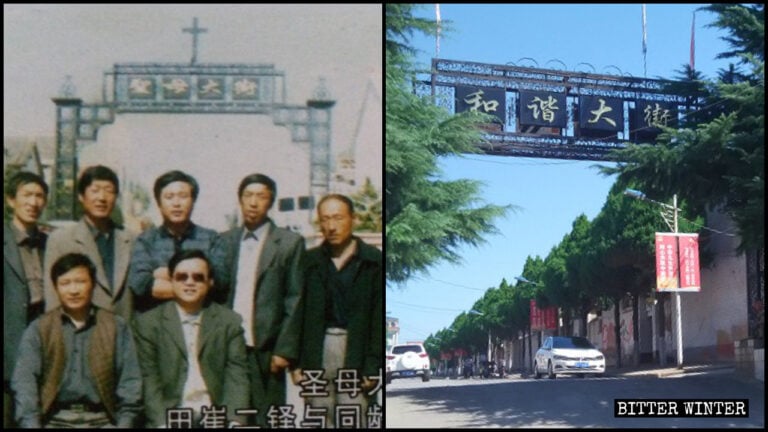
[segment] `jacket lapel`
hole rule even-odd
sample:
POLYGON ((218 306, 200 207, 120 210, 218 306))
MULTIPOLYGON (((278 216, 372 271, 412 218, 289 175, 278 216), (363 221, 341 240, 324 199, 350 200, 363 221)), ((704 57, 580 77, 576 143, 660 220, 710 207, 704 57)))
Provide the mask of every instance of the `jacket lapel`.
POLYGON ((229 273, 230 277, 227 303, 230 308, 233 307, 236 285, 236 278, 237 274, 239 257, 240 239, 243 234, 243 227, 242 226, 229 230, 225 235, 224 241, 230 258, 229 265, 229 273))
POLYGON ((162 325, 163 331, 167 332, 176 347, 182 352, 185 359, 187 358, 187 351, 181 321, 174 301, 166 301, 161 307, 163 308, 162 315, 162 325))
POLYGON ((132 235, 124 229, 115 229, 114 231, 115 238, 114 271, 113 291, 114 289, 113 297, 118 298, 121 290, 125 288, 124 282, 130 259, 131 246, 132 240, 132 235))
POLYGON ((111 292, 111 283, 107 280, 102 259, 92 234, 84 218, 82 218, 78 223, 74 232, 74 241, 80 244, 85 254, 93 260, 97 270, 96 275, 97 282, 106 293, 111 292))
POLYGON ((281 239, 281 235, 276 229, 274 223, 270 221, 267 231, 265 242, 262 248, 258 263, 257 274, 256 276, 257 286, 261 277, 268 267, 269 268, 277 253, 281 239))
POLYGON ((9 264, 9 265, 17 275, 19 279, 26 282, 26 278, 22 263, 19 249, 16 243, 16 237, 12 228, 4 223, 4 258, 9 264))
POLYGON ((202 353, 205 348, 207 343, 215 336, 215 326, 217 321, 218 309, 212 304, 208 307, 203 309, 200 328, 198 353, 202 353))

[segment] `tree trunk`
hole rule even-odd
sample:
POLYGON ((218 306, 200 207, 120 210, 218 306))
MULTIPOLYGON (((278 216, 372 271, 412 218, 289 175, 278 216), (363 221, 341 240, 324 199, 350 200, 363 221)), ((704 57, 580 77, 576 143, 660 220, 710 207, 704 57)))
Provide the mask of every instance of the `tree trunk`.
POLYGON ((633 364, 635 367, 639 366, 640 360, 639 332, 639 297, 636 293, 633 297, 633 315, 632 319, 633 325, 633 330, 632 335, 634 343, 633 356, 633 364))
POLYGON ((581 335, 588 338, 589 334, 587 324, 588 326, 588 318, 589 310, 590 309, 581 307, 579 311, 579 320, 581 321, 582 325, 580 326, 582 330, 583 334, 581 335))
POLYGON ((571 319, 572 317, 571 309, 567 308, 563 308, 563 318, 564 336, 573 336, 573 331, 571 319))
POLYGON ((529 342, 528 347, 528 361, 526 365, 526 370, 531 370, 533 362, 532 353, 532 330, 529 322, 528 327, 528 338, 529 342))
POLYGON ((621 337, 620 318, 621 298, 615 298, 614 301, 614 327, 616 346, 616 367, 621 369, 622 365, 622 360, 621 337))

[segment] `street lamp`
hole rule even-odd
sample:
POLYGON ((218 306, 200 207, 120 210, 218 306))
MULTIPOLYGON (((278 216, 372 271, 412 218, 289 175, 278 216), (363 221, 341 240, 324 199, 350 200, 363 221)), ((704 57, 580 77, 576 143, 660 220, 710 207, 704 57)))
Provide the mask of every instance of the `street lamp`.
MULTIPOLYGON (((492 347, 491 334, 490 327, 489 325, 488 332, 488 344, 487 357, 487 361, 489 362, 491 361, 492 353, 492 347)), ((467 313, 472 314, 478 315, 480 316, 484 316, 484 313, 481 312, 474 309, 472 309, 467 313)))
POLYGON ((535 285, 540 285, 539 283, 529 280, 526 278, 522 276, 517 276, 513 279, 519 280, 517 281, 524 283, 529 283, 535 285))
MULTIPOLYGON (((514 278, 522 283, 527 283, 531 284, 535 286, 540 286, 541 284, 537 282, 528 279, 521 275, 514 278)), ((529 358, 533 358, 532 347, 532 337, 531 330, 532 332, 531 326, 529 321, 529 358)), ((538 332, 539 340, 539 345, 541 345, 544 337, 544 330, 540 329, 538 332)))
MULTIPOLYGON (((671 211, 673 220, 671 225, 666 214, 662 211, 662 216, 667 224, 673 231, 676 235, 678 232, 678 218, 677 195, 673 194, 673 201, 672 205, 656 201, 649 198, 642 192, 634 189, 626 189, 624 195, 637 199, 647 201, 661 206, 667 210, 671 211)), ((683 369, 683 352, 681 306, 681 299, 679 289, 675 293, 675 321, 677 349, 677 369, 683 369)))

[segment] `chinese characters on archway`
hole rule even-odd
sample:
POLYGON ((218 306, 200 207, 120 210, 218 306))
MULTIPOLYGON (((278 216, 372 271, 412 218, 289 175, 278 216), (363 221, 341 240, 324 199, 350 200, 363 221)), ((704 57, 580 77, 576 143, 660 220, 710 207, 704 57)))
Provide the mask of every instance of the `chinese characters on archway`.
MULTIPOLYGON (((660 126, 672 126, 677 114, 673 105, 665 102, 637 99, 629 100, 599 95, 572 96, 574 128, 579 130, 579 136, 604 136, 625 131, 625 112, 633 116, 629 119, 629 127, 637 139, 649 139, 660 132, 660 126), (628 105, 629 101, 634 102, 634 106, 628 105)), ((559 129, 567 127, 569 116, 568 103, 565 92, 519 90, 516 108, 520 126, 539 126, 550 127, 553 133, 558 133, 559 129)), ((497 117, 502 124, 506 124, 506 91, 499 88, 456 86, 456 112, 472 111, 486 113, 497 117)))
POLYGON ((456 88, 456 96, 461 103, 457 107, 457 112, 466 111, 482 112, 497 117, 501 124, 505 124, 506 120, 506 98, 504 89, 492 88, 477 88, 462 86, 456 88))

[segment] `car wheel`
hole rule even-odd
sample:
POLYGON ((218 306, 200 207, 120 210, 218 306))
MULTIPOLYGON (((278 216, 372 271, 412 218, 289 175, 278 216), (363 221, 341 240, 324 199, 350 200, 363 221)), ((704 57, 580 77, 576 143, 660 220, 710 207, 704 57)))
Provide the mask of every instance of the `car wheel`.
POLYGON ((550 379, 554 379, 556 378, 556 374, 554 372, 552 362, 551 364, 551 360, 548 364, 548 369, 547 371, 549 380, 550 379))
POLYGON ((391 384, 392 380, 392 377, 389 375, 388 374, 385 378, 385 383, 387 384, 391 384))
POLYGON ((534 378, 536 379, 540 379, 541 378, 541 374, 538 369, 538 366, 536 362, 534 362, 533 367, 534 378))
POLYGON ((422 376, 422 380, 423 382, 427 382, 430 381, 430 377, 431 377, 430 371, 426 371, 422 376))

